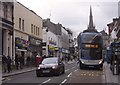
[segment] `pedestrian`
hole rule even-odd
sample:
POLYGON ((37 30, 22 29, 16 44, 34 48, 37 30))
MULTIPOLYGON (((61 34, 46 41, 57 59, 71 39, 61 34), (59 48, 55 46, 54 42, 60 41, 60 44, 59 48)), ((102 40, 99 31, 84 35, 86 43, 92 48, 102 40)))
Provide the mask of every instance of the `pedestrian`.
POLYGON ((9 55, 7 57, 7 66, 8 74, 11 70, 11 63, 12 61, 9 55))
POLYGON ((22 56, 19 57, 20 69, 22 69, 23 68, 23 64, 24 60, 22 56))
POLYGON ((42 61, 42 56, 40 56, 39 53, 36 57, 36 66, 38 66, 42 61))
POLYGON ((46 58, 48 56, 44 55, 42 60, 46 58))
POLYGON ((30 59, 31 61, 30 56, 28 56, 26 60, 27 64, 26 64, 29 68, 30 63, 30 59))
POLYGON ((3 55, 2 58, 2 66, 4 73, 7 71, 7 59, 5 55, 3 55))
POLYGON ((15 64, 17 71, 19 67, 19 62, 18 55, 17 53, 15 56, 15 64))

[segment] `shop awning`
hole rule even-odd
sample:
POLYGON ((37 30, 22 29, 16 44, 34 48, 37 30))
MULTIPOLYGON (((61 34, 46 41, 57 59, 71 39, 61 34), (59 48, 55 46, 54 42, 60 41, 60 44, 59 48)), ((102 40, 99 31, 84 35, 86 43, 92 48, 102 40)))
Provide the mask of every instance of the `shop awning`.
POLYGON ((28 50, 22 49, 15 49, 18 51, 26 51, 28 50))

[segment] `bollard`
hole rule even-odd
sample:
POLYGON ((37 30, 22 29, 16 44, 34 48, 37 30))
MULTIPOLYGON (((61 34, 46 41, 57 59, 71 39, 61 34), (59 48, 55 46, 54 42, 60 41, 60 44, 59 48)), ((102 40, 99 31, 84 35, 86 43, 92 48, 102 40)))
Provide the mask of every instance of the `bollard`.
POLYGON ((119 73, 119 65, 117 60, 116 59, 113 63, 113 75, 118 75, 119 73))

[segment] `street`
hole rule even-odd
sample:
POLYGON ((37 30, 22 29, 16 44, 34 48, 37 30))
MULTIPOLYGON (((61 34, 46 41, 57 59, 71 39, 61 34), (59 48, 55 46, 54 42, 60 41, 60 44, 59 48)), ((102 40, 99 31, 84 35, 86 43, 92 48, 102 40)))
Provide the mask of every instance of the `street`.
POLYGON ((90 69, 85 69, 83 70, 79 69, 79 65, 74 61, 74 62, 69 64, 65 64, 65 74, 63 74, 59 76, 50 76, 36 77, 36 72, 34 71, 21 74, 7 77, 5 79, 3 82, 4 83, 10 83, 8 84, 13 83, 30 83, 34 84, 32 83, 36 84, 34 83, 41 85, 39 84, 44 84, 48 83, 49 84, 56 83, 60 85, 64 84, 65 83, 89 83, 87 84, 92 83, 94 84, 95 83, 101 84, 110 83, 114 84, 112 83, 117 83, 119 81, 114 82, 116 81, 112 82, 111 79, 109 82, 107 81, 109 77, 106 77, 106 71, 104 71, 108 69, 105 69, 105 65, 103 69, 104 70, 90 69))

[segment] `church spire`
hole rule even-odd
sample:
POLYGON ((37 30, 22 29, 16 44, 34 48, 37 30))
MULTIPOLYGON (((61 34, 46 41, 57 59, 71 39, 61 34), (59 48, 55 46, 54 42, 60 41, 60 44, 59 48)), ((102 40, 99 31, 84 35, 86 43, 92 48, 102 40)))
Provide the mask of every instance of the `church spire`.
POLYGON ((93 22, 92 9, 90 5, 90 11, 89 22, 88 29, 95 29, 94 24, 93 26, 93 22))

